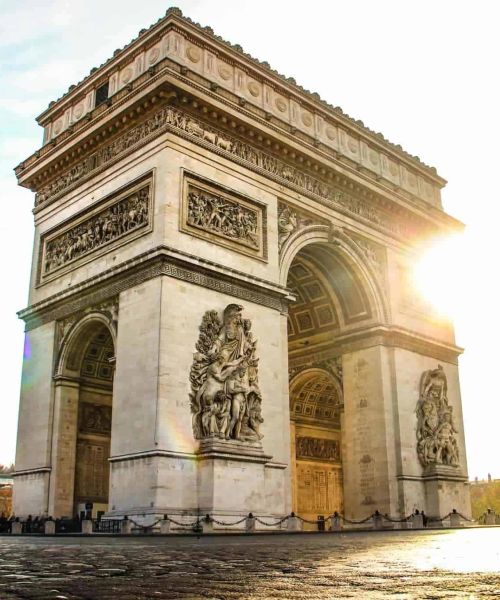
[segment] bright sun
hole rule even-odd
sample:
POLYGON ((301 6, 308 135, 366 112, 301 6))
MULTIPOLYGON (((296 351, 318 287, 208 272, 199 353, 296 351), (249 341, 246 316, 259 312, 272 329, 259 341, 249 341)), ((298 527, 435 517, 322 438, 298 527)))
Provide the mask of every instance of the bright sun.
POLYGON ((460 272, 465 265, 464 258, 463 235, 455 235, 435 242, 425 251, 416 265, 413 272, 413 282, 416 289, 424 299, 431 303, 442 316, 455 317, 460 303, 460 281, 464 274, 460 272))

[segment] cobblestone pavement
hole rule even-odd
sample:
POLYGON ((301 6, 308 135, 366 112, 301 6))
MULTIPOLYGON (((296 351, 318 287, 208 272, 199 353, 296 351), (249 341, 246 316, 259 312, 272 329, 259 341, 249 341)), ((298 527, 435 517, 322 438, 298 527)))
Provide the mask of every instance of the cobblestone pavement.
POLYGON ((152 537, 123 538, 111 537, 88 538, 0 537, 0 599, 134 600, 138 599, 229 600, 285 599, 318 600, 356 597, 371 600, 386 598, 399 599, 500 598, 500 527, 451 531, 415 532, 411 531, 333 534, 224 536, 194 538, 152 537))

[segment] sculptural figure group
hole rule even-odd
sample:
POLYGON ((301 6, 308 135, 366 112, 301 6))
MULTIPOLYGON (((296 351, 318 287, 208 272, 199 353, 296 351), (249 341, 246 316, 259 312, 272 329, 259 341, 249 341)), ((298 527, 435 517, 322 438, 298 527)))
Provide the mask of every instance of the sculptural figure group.
POLYGON ((457 441, 455 436, 457 432, 453 425, 452 416, 452 407, 449 406, 447 398, 447 380, 443 369, 440 364, 437 369, 425 371, 422 376, 420 390, 420 397, 417 407, 417 451, 421 464, 425 466, 432 465, 444 465, 456 467, 459 463, 459 457, 457 441))
POLYGON ((258 360, 256 356, 256 343, 251 332, 251 320, 242 318, 242 306, 230 303, 224 310, 222 322, 217 311, 206 311, 200 327, 200 334, 190 374, 191 388, 190 400, 193 419, 193 431, 195 439, 217 438, 227 440, 231 439, 250 442, 258 442, 262 437, 260 426, 263 421, 261 411, 261 394, 258 383, 258 360))
POLYGON ((259 244, 257 228, 258 224, 256 213, 223 197, 191 187, 188 193, 188 223, 192 225, 237 241, 253 248, 258 248, 259 244))
POLYGON ((143 188, 77 225, 64 233, 47 242, 45 250, 44 263, 44 273, 47 274, 55 269, 92 251, 109 242, 114 240, 131 231, 147 224, 148 220, 150 186, 148 185, 143 188))

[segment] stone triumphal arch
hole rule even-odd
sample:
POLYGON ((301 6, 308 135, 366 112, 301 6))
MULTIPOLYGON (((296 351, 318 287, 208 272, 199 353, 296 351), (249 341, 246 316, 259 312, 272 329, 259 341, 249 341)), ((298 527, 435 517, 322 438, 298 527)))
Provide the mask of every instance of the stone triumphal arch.
POLYGON ((410 273, 423 243, 462 227, 442 210, 439 191, 445 183, 435 170, 297 85, 172 9, 164 16, 44 111, 37 120, 44 129, 44 145, 15 169, 20 184, 35 191, 35 237, 29 306, 19 313, 26 325, 25 385, 21 396, 14 505, 16 514, 67 516, 89 509, 110 516, 133 515, 138 519, 203 512, 222 518, 249 513, 279 518, 292 510, 309 520, 338 511, 353 519, 368 516, 376 509, 400 518, 418 508, 438 517, 454 509, 470 514, 457 361, 459 353, 450 324, 437 317, 412 289, 410 273))

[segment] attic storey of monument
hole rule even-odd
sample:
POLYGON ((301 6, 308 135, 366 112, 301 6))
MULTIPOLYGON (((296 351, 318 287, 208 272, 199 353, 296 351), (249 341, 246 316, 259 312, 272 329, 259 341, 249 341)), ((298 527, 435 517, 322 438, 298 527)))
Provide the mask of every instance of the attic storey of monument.
POLYGON ((181 516, 198 509, 221 518, 251 513, 280 517, 293 510, 309 519, 341 510, 350 518, 365 517, 376 509, 398 517, 420 507, 435 517, 454 509, 470 514, 456 347, 451 325, 437 319, 412 290, 408 277, 422 241, 463 227, 441 210, 440 191, 445 182, 435 170, 241 51, 181 15, 173 9, 49 107, 37 120, 44 129, 44 145, 15 169, 20 184, 35 191, 35 236, 29 306, 18 313, 25 322, 33 357, 24 364, 24 376, 37 375, 37 388, 23 389, 20 409, 14 505, 17 514, 69 515, 90 501, 108 516, 130 515, 145 520, 167 513, 181 516))

